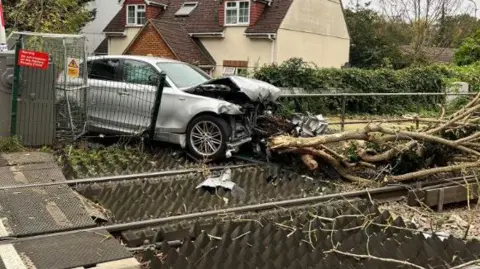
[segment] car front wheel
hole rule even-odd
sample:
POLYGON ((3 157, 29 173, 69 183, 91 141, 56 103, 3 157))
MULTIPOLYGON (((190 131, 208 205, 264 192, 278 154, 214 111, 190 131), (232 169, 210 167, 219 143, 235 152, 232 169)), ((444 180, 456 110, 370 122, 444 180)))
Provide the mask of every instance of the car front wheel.
POLYGON ((232 130, 224 119, 211 115, 204 115, 196 118, 190 123, 187 129, 187 147, 190 153, 196 158, 202 160, 214 160, 225 157, 228 141, 232 130))

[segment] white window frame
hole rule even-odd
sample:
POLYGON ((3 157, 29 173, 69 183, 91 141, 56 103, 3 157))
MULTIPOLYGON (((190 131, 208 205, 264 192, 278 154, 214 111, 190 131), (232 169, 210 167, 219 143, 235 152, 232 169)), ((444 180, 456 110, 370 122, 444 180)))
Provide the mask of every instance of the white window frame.
POLYGON ((145 21, 147 20, 146 17, 147 10, 146 9, 146 5, 144 4, 133 4, 131 5, 127 5, 126 8, 126 25, 129 26, 143 26, 143 24, 138 24, 138 19, 139 7, 143 7, 143 10, 142 10, 145 14, 145 21), (135 6, 135 10, 134 17, 135 23, 130 23, 129 20, 129 8, 133 6, 134 8, 135 6))
POLYGON ((250 24, 251 16, 251 5, 250 1, 225 1, 224 12, 224 24, 227 26, 245 26, 250 24), (239 21, 240 15, 240 3, 248 3, 248 20, 249 21, 240 23, 239 21), (229 10, 236 10, 237 14, 236 19, 236 23, 228 23, 227 20, 227 11, 229 10), (228 3, 235 3, 235 7, 228 7, 228 3))
POLYGON ((185 2, 181 7, 175 14, 175 16, 188 16, 195 10, 198 5, 198 2, 185 2), (189 5, 193 5, 194 6, 186 7, 189 5))

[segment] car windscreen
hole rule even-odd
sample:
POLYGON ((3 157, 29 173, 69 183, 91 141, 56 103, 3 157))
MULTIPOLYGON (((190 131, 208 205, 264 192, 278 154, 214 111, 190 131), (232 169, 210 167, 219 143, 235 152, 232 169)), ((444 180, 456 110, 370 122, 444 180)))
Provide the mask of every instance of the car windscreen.
POLYGON ((201 84, 207 82, 210 78, 206 73, 194 66, 187 64, 183 63, 171 62, 160 62, 156 64, 170 79, 178 88, 183 89, 190 88, 201 84))

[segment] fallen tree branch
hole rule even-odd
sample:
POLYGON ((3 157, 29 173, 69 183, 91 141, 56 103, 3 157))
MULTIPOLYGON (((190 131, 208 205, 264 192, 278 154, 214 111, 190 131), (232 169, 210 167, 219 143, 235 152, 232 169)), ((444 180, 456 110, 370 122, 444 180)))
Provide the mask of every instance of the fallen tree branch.
POLYGON ((395 263, 397 264, 410 266, 419 269, 426 269, 426 268, 409 262, 407 261, 398 260, 389 258, 385 258, 373 256, 369 254, 367 255, 361 254, 357 254, 345 252, 335 249, 330 249, 332 250, 324 251, 325 254, 332 253, 334 253, 351 257, 362 259, 370 259, 382 261, 391 263, 395 263))
POLYGON ((462 164, 443 167, 440 167, 423 170, 396 176, 391 176, 387 177, 387 181, 399 182, 411 180, 440 173, 452 172, 460 170, 469 168, 480 167, 480 161, 476 161, 478 162, 464 163, 462 164))
POLYGON ((369 180, 361 177, 356 176, 351 174, 343 167, 342 166, 340 162, 322 150, 311 148, 298 148, 294 151, 299 151, 308 154, 317 156, 321 158, 326 162, 332 166, 333 166, 336 171, 344 178, 350 181, 360 183, 365 183, 370 182, 369 180))
POLYGON ((308 154, 303 154, 301 157, 302 162, 311 170, 314 170, 318 168, 318 163, 314 158, 312 155, 308 154))

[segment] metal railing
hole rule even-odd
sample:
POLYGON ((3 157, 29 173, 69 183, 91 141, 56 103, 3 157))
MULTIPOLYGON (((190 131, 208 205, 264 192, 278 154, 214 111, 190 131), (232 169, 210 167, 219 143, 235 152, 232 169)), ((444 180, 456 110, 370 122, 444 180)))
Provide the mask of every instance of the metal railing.
POLYGON ((444 103, 447 103, 447 96, 474 96, 480 93, 477 92, 444 92, 412 92, 390 93, 369 92, 367 93, 283 93, 279 96, 282 98, 309 98, 316 97, 314 98, 329 97, 341 97, 340 122, 329 122, 330 125, 341 125, 341 131, 345 131, 345 125, 352 124, 366 124, 376 122, 387 122, 391 123, 412 122, 416 123, 416 128, 418 129, 421 122, 443 122, 440 120, 420 119, 417 115, 407 119, 393 119, 371 120, 364 120, 346 121, 346 107, 347 97, 382 97, 417 96, 439 96, 444 97, 444 103))

